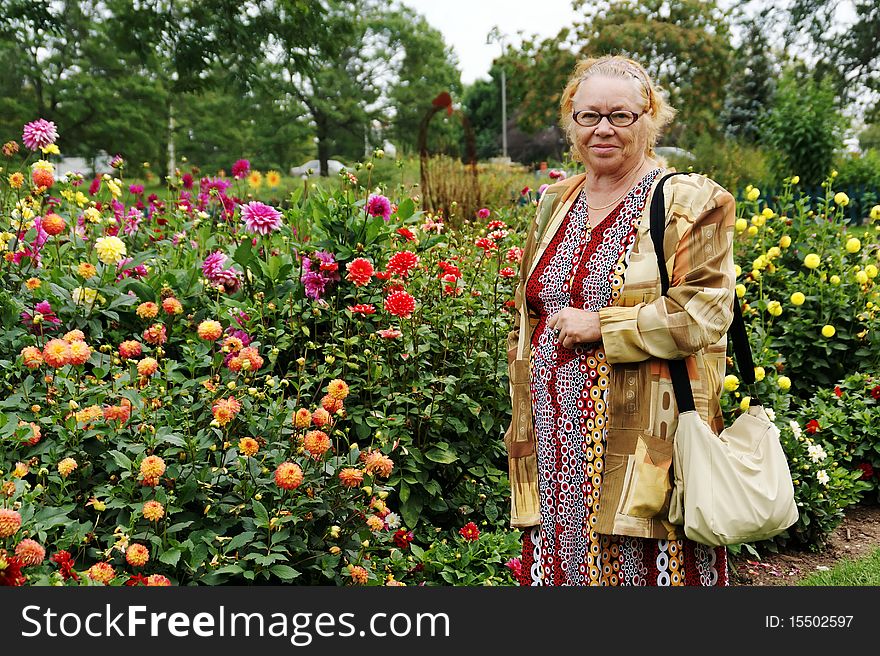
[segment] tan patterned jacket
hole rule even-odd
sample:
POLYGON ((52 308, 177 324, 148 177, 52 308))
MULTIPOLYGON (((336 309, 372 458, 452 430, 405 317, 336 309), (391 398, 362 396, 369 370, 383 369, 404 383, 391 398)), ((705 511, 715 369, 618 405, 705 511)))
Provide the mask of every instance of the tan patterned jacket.
MULTIPOLYGON (((724 429, 719 402, 726 365, 726 332, 732 320, 735 277, 732 250, 735 209, 733 196, 709 178, 692 174, 674 176, 664 184, 666 225, 664 247, 670 279, 669 295, 663 298, 654 247, 650 236, 649 207, 661 175, 655 181, 639 222, 637 238, 631 252, 620 297, 612 305, 599 311, 602 338, 607 360, 611 365, 604 473, 595 529, 598 533, 672 539, 681 537, 681 530, 667 521, 671 484, 672 442, 677 424, 675 400, 665 359, 686 358, 697 411, 717 433, 724 429)), ((511 492, 511 526, 520 528, 540 524, 536 451, 530 391, 530 348, 532 333, 538 319, 524 301, 526 282, 583 186, 585 175, 578 175, 547 188, 539 204, 526 241, 515 299, 517 315, 507 341, 512 419, 504 439, 508 451, 511 492)))

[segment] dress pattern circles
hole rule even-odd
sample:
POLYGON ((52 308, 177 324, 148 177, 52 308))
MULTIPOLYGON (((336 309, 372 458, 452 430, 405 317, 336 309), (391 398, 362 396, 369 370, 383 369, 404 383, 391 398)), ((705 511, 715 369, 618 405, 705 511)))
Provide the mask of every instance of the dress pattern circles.
POLYGON ((586 196, 582 190, 531 274, 526 287, 526 301, 539 316, 531 342, 531 396, 535 424, 541 516, 541 524, 524 531, 520 585, 727 585, 726 552, 723 547, 716 549, 686 540, 664 540, 599 534, 593 529, 600 500, 605 448, 606 401, 610 369, 600 342, 569 348, 561 347, 546 320, 567 306, 596 312, 616 301, 623 286, 627 262, 636 238, 636 228, 653 182, 661 171, 656 169, 647 174, 597 227, 590 229, 586 196))

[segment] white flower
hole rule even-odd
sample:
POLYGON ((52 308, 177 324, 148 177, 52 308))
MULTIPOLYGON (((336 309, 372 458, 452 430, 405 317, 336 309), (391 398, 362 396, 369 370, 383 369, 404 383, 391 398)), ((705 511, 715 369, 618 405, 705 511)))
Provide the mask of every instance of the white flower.
POLYGON ((765 411, 767 415, 771 422, 775 422, 776 417, 775 412, 773 409, 769 407, 765 407, 765 411))
POLYGON ((824 486, 831 480, 824 469, 817 472, 817 478, 818 482, 824 486))
POLYGON ((825 460, 827 458, 827 454, 822 446, 814 444, 808 447, 808 454, 810 458, 814 463, 818 463, 825 460))
POLYGON ((800 440, 802 433, 801 428, 796 420, 790 420, 789 424, 795 438, 800 440))
POLYGON ((389 512, 384 519, 387 529, 396 529, 400 527, 401 523, 401 518, 395 512, 389 512))

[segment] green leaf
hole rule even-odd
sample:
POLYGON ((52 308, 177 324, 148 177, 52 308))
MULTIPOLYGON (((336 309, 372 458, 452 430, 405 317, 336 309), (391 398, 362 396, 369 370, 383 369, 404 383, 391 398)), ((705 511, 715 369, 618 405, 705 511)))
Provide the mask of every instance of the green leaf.
POLYGON ((401 502, 400 510, 406 526, 411 527, 415 527, 418 522, 423 505, 423 500, 418 491, 414 491, 410 496, 406 503, 401 502))
POLYGON ((240 566, 236 564, 228 564, 213 571, 213 574, 217 575, 222 574, 238 574, 244 572, 244 569, 240 566))
POLYGON ((159 556, 159 560, 164 563, 172 566, 176 566, 179 560, 182 553, 180 549, 172 548, 165 551, 159 556))
POLYGON ((299 576, 302 573, 289 566, 285 565, 273 565, 269 571, 276 576, 284 580, 291 580, 299 576))
POLYGON ((253 500, 252 504, 257 526, 263 528, 268 528, 269 524, 269 520, 268 513, 264 505, 259 501, 253 500))
POLYGON ((233 256, 233 260, 246 268, 250 268, 251 264, 255 258, 250 239, 245 239, 237 248, 233 256))
POLYGON ((435 447, 425 452, 425 457, 431 461, 443 464, 449 464, 458 460, 458 456, 450 451, 441 449, 437 447, 435 447))
POLYGON ((398 205, 397 215, 401 220, 405 220, 412 216, 415 210, 415 205, 411 198, 407 198, 398 205))
POLYGON ((110 450, 109 454, 113 459, 119 467, 126 471, 130 471, 132 467, 132 461, 124 454, 119 451, 115 450, 110 450))
POLYGON ((226 545, 226 551, 229 552, 233 551, 250 542, 255 537, 255 532, 251 531, 246 531, 232 538, 226 545))

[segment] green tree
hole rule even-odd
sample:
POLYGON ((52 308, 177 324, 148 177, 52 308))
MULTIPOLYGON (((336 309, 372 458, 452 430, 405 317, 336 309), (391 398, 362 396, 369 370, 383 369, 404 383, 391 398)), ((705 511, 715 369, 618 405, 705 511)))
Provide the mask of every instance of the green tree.
POLYGON ((816 61, 814 72, 816 79, 829 78, 845 104, 852 102, 859 104, 870 120, 877 120, 880 116, 880 107, 877 102, 880 91, 880 76, 876 75, 880 67, 880 5, 876 0, 853 0, 849 4, 854 11, 855 17, 851 24, 844 23, 837 11, 840 0, 793 0, 789 8, 789 28, 787 32, 787 42, 811 53, 816 61))
POLYGON ((740 19, 743 32, 742 42, 734 54, 733 74, 728 86, 721 119, 723 123, 726 136, 741 139, 747 143, 756 143, 760 138, 759 124, 761 119, 771 102, 775 89, 776 74, 771 48, 768 37, 775 12, 771 7, 753 17, 740 19))
MULTIPOLYGON (((431 101, 443 91, 450 93, 454 99, 461 99, 462 87, 456 58, 451 48, 445 44, 442 34, 430 26, 424 18, 405 6, 400 6, 387 14, 382 21, 388 38, 390 50, 398 52, 399 63, 394 64, 393 81, 387 93, 390 113, 388 134, 397 145, 411 151, 416 150, 420 125, 424 116, 431 108, 431 101)), ((461 131, 455 121, 435 121, 431 123, 430 140, 432 150, 447 150, 455 144, 461 131)))
POLYGON ((832 82, 827 78, 819 82, 814 79, 810 70, 790 68, 782 74, 772 107, 761 124, 767 145, 771 147, 774 172, 779 177, 798 175, 806 185, 815 185, 822 181, 827 174, 835 153, 842 145, 841 134, 847 123, 840 112, 832 82))

